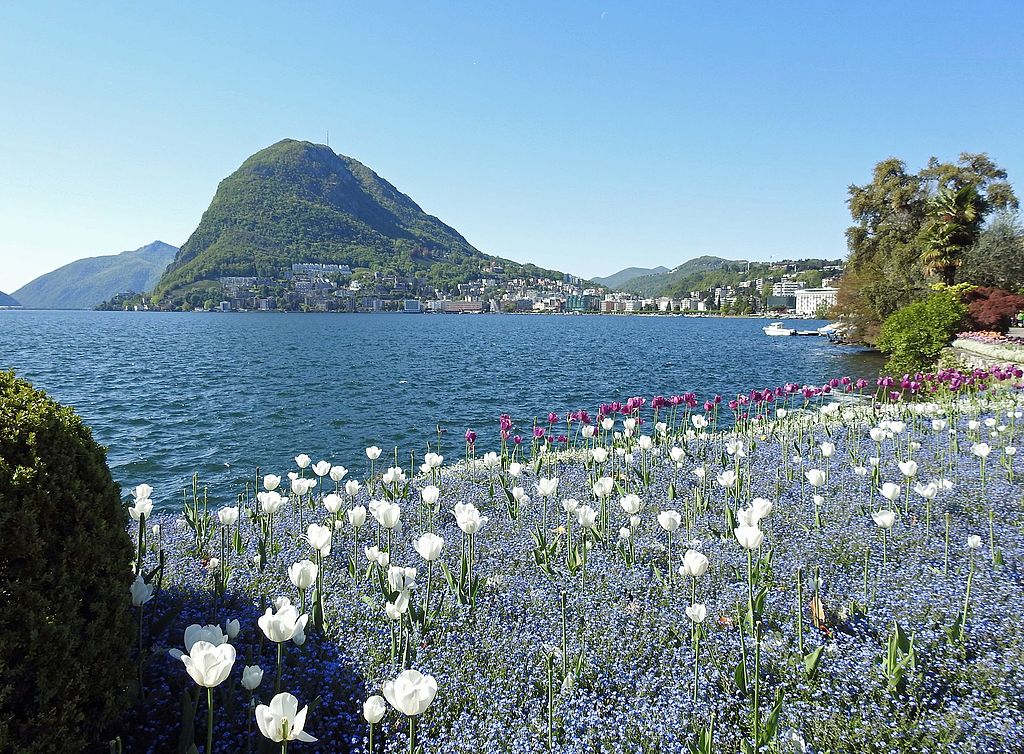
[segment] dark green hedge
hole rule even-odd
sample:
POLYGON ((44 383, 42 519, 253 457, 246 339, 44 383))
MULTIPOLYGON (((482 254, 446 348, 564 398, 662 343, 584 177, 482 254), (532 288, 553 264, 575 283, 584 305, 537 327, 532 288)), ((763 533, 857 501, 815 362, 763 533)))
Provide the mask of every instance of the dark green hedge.
POLYGON ((78 416, 9 372, 0 372, 0 602, 4 607, 4 619, 0 623, 0 751, 52 753, 96 750, 127 705, 132 673, 133 628, 129 611, 130 562, 134 557, 117 486, 106 464, 105 454, 78 416))

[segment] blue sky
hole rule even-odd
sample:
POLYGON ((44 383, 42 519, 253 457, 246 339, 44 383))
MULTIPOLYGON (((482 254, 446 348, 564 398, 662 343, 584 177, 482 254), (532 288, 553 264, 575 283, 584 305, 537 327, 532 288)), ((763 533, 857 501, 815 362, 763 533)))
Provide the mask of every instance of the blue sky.
POLYGON ((868 180, 874 162, 895 155, 917 168, 932 154, 952 159, 961 151, 987 151, 1019 184, 1023 171, 1024 2, 935 2, 782 3, 304 3, 170 4, 4 3, 0 12, 0 290, 11 291, 37 275, 77 258, 135 248, 157 238, 180 246, 196 226, 219 181, 253 152, 284 137, 322 142, 367 164, 486 252, 591 276, 633 265, 674 265, 702 253, 753 259, 845 255, 846 187, 868 180))

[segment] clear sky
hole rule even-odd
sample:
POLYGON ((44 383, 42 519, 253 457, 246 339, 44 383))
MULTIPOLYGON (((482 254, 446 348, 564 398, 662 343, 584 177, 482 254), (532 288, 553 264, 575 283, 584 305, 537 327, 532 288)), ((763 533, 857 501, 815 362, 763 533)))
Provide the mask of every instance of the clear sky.
POLYGON ((931 154, 951 160, 961 151, 987 151, 1024 189, 1024 2, 1008 1, 639 3, 603 2, 57 3, 0 3, 0 290, 11 291, 38 275, 80 257, 118 252, 159 239, 180 246, 196 226, 218 183, 251 153, 284 137, 329 142, 335 150, 359 159, 463 234, 482 251, 588 276, 609 274, 625 266, 671 266, 703 253, 751 259, 845 255, 846 187, 868 180, 873 163, 894 155, 919 168, 931 154))

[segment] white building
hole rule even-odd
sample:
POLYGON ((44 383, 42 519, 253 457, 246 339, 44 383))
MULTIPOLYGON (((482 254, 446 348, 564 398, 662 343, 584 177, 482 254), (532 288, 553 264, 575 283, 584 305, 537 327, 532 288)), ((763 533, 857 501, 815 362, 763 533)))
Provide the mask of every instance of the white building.
POLYGON ((795 313, 799 316, 813 316, 822 305, 829 307, 835 306, 838 288, 804 288, 796 290, 794 295, 796 300, 795 313))
POLYGON ((772 287, 772 296, 789 296, 796 295, 798 291, 804 289, 804 283, 785 279, 779 282, 775 282, 772 287))

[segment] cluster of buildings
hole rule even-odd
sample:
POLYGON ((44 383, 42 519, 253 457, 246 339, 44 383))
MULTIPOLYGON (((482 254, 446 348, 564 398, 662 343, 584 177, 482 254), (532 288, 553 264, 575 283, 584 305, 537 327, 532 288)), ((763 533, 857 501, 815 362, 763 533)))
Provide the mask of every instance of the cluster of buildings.
POLYGON ((501 265, 496 262, 483 270, 480 278, 443 290, 432 285, 426 277, 401 275, 396 273, 362 273, 356 276, 348 265, 316 263, 293 264, 285 280, 247 276, 227 276, 218 278, 222 298, 211 307, 222 311, 245 310, 269 311, 273 310, 359 312, 389 311, 455 313, 598 311, 601 291, 575 276, 565 275, 558 279, 538 277, 509 277, 501 265))
POLYGON ((479 278, 443 291, 431 285, 425 277, 363 272, 356 276, 348 265, 313 263, 293 264, 285 280, 247 276, 219 277, 222 299, 214 305, 221 310, 281 310, 360 312, 391 311, 445 313, 734 313, 784 313, 807 317, 836 303, 836 285, 841 268, 826 268, 821 287, 810 287, 795 273, 787 273, 775 280, 760 278, 742 280, 734 285, 696 290, 682 297, 640 297, 629 293, 610 292, 569 274, 557 279, 538 277, 509 277, 497 261, 483 270, 479 278))

